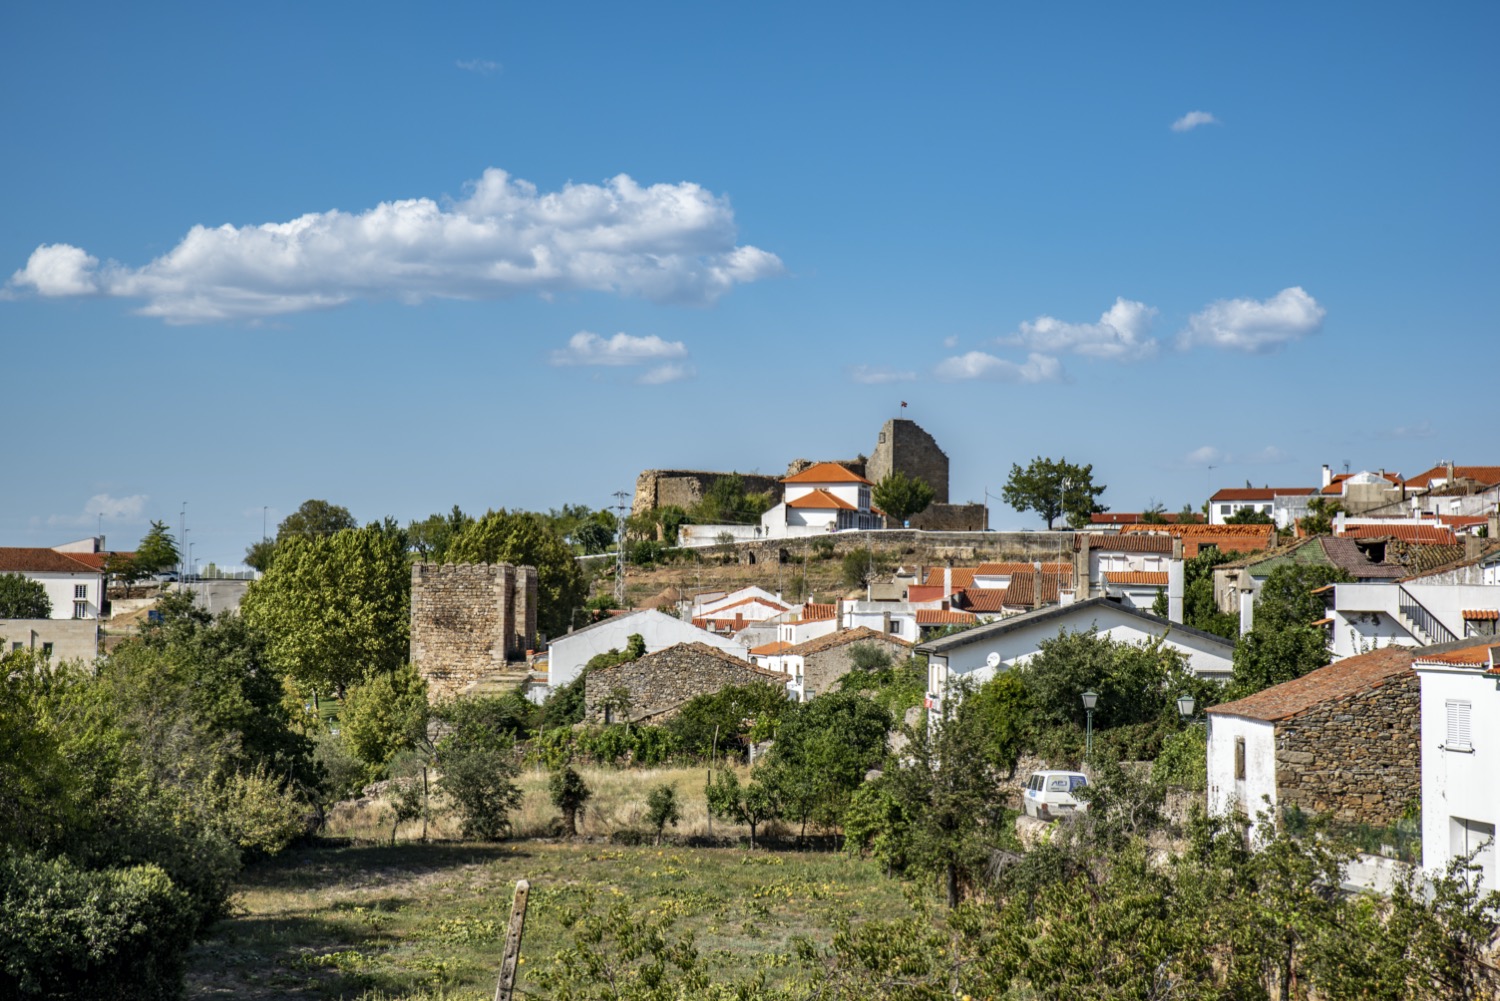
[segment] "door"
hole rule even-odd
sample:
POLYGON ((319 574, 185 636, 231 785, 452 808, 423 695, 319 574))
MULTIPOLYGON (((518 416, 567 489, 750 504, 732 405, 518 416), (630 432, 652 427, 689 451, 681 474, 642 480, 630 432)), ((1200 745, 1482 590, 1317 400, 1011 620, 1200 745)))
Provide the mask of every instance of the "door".
POLYGON ((1496 828, 1494 824, 1454 816, 1451 820, 1451 857, 1458 858, 1474 853, 1474 862, 1480 869, 1483 882, 1481 889, 1486 892, 1500 888, 1500 882, 1497 878, 1497 867, 1496 828))

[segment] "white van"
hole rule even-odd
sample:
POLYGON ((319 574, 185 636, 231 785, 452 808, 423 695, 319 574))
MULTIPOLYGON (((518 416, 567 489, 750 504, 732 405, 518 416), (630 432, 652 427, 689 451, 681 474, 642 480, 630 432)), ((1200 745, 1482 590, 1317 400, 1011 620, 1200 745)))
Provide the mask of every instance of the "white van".
POLYGON ((1075 797, 1074 792, 1088 785, 1088 778, 1083 773, 1066 771, 1038 771, 1032 773, 1027 782, 1024 794, 1024 810, 1027 816, 1046 821, 1086 809, 1088 805, 1075 797))

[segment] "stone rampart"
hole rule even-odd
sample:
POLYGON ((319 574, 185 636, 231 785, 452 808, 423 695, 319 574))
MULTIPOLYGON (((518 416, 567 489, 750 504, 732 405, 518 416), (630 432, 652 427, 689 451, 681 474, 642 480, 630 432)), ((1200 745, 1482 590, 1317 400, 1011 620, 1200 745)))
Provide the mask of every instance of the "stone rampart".
POLYGON ((1295 805, 1308 814, 1330 815, 1335 821, 1383 826, 1396 822, 1410 803, 1420 800, 1420 690, 1417 675, 1409 671, 1376 688, 1363 690, 1318 705, 1276 725, 1276 776, 1278 803, 1287 806, 1295 805))
POLYGON ((664 506, 676 506, 689 510, 701 501, 705 493, 719 478, 739 474, 748 493, 771 493, 773 504, 779 502, 782 496, 780 477, 754 474, 706 471, 674 470, 646 470, 638 475, 632 507, 632 514, 643 514, 664 506))
POLYGON ((984 531, 987 527, 987 508, 980 503, 952 504, 934 502, 927 509, 908 519, 912 528, 925 531, 974 532, 984 531))
POLYGON ((803 555, 816 559, 820 548, 831 545, 830 556, 836 559, 848 552, 869 547, 899 563, 970 565, 981 562, 1022 561, 1072 561, 1074 532, 931 532, 914 529, 889 529, 866 532, 841 532, 807 537, 735 543, 734 548, 740 562, 757 564, 783 562, 803 555))
POLYGON ((523 659, 536 645, 537 574, 534 568, 507 564, 418 564, 412 567, 410 659, 428 683, 433 696, 454 695, 481 678, 504 670, 510 661, 523 659))

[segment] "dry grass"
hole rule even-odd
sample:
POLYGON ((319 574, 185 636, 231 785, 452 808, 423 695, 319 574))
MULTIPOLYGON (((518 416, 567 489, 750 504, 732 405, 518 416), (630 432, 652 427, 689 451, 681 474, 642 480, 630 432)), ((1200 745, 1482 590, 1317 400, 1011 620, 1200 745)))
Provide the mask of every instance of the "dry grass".
MULTIPOLYGON (((737 838, 748 835, 748 829, 709 818, 705 795, 706 770, 699 768, 653 768, 625 769, 584 767, 579 770, 593 794, 579 820, 580 835, 587 838, 604 838, 624 830, 646 831, 645 806, 650 789, 665 783, 675 787, 682 815, 679 825, 666 831, 672 840, 707 836, 737 838)), ((329 814, 327 835, 363 841, 390 841, 392 812, 383 796, 342 803, 329 814)), ((519 782, 523 792, 522 806, 512 817, 513 832, 521 838, 554 835, 560 812, 551 804, 547 791, 548 771, 538 768, 524 770, 519 782)), ((434 789, 434 813, 428 824, 428 837, 435 839, 456 839, 460 833, 458 824, 434 789)), ((397 831, 398 840, 418 840, 422 830, 421 822, 406 823, 397 831)))

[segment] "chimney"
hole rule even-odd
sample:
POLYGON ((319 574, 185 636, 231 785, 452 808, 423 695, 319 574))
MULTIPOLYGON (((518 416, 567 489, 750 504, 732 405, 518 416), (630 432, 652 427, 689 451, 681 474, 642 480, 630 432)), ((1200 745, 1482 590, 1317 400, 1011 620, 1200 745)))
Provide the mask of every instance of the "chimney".
POLYGON ((1453 460, 1448 460, 1444 463, 1447 481, 1446 486, 1451 486, 1455 478, 1455 466, 1453 460))
POLYGON ((1174 535, 1172 539, 1171 558, 1172 561, 1179 563, 1184 559, 1183 550, 1183 540, 1181 535, 1174 535))
POLYGON ((1490 541, 1500 540, 1500 508, 1490 514, 1487 523, 1488 533, 1488 537, 1490 541))
POLYGON ((1077 540, 1074 557, 1073 578, 1075 601, 1081 601, 1088 600, 1092 595, 1090 591, 1091 582, 1090 575, 1090 536, 1082 533, 1077 540))
POLYGON ((1033 574, 1033 607, 1038 609, 1044 606, 1043 593, 1043 574, 1041 570, 1041 562, 1036 562, 1033 574))
POLYGON ((1183 608, 1185 584, 1185 569, 1182 554, 1180 536, 1175 541, 1173 549, 1173 557, 1168 565, 1168 581, 1167 590, 1168 618, 1171 622, 1181 624, 1183 620, 1183 608))
POLYGON ((1485 540, 1474 534, 1468 534, 1463 537, 1464 545, 1464 559, 1469 560, 1477 558, 1483 550, 1485 540))
POLYGON ((1326 488, 1331 484, 1332 478, 1332 474, 1330 466, 1327 464, 1322 464, 1322 478, 1321 487, 1326 488))
POLYGON ((952 583, 952 566, 950 564, 944 567, 944 596, 951 594, 953 590, 952 583))

